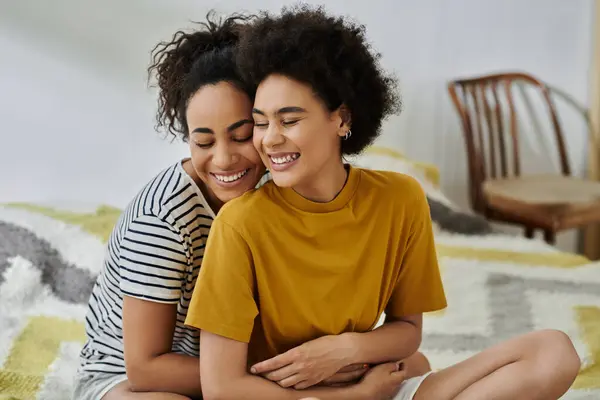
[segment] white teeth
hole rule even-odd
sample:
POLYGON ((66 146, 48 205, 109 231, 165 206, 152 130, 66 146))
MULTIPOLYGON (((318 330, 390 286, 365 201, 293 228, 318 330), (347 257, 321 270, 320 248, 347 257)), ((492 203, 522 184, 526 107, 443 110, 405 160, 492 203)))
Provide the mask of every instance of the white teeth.
POLYGON ((233 175, 221 175, 213 174, 216 178, 218 180, 222 182, 232 182, 240 179, 250 170, 248 169, 233 175))
POLYGON ((299 156, 299 154, 295 153, 296 154, 292 154, 282 157, 270 157, 271 161, 276 164, 282 164, 290 162, 296 160, 299 156))

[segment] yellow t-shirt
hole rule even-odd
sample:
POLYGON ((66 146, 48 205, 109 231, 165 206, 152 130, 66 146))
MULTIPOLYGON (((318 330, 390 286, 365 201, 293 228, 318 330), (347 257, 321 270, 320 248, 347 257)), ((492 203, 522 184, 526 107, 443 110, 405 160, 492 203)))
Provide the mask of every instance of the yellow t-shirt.
POLYGON ((307 341, 326 335, 348 332, 364 332, 372 329, 383 312, 394 318, 438 310, 447 306, 438 266, 427 199, 418 182, 408 176, 391 172, 379 172, 349 167, 349 174, 345 186, 335 199, 327 203, 317 203, 307 200, 289 188, 280 188, 271 182, 228 203, 222 208, 212 225, 201 269, 187 315, 186 324, 228 338, 249 343, 249 363, 257 362, 282 353, 307 341))

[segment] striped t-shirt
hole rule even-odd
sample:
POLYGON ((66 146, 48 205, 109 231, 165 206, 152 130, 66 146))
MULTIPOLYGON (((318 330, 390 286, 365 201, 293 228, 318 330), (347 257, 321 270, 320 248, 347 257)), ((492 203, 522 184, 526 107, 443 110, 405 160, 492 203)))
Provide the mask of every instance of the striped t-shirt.
POLYGON ((81 372, 88 373, 98 372, 120 374, 125 373, 123 345, 122 316, 123 295, 162 303, 177 304, 177 319, 171 351, 192 356, 199 356, 199 331, 184 325, 188 307, 199 271, 208 234, 215 215, 198 187, 179 162, 159 174, 142 189, 127 207, 115 227, 109 239, 103 269, 96 282, 91 295, 86 320, 87 341, 81 352, 81 372))

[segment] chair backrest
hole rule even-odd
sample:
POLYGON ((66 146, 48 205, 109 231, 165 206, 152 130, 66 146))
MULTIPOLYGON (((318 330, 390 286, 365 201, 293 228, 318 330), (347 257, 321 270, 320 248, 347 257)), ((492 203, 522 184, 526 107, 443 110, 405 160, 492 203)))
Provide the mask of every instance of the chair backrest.
POLYGON ((544 83, 530 75, 522 73, 501 73, 451 81, 448 85, 448 91, 459 115, 462 125, 468 159, 470 201, 474 210, 482 213, 486 212, 486 203, 482 191, 482 184, 487 179, 503 178, 521 175, 521 163, 519 155, 519 139, 517 109, 515 103, 514 88, 516 84, 529 86, 538 91, 549 112, 558 150, 562 175, 570 175, 570 169, 561 129, 555 108, 548 90, 544 83), (508 112, 508 124, 504 119, 508 112))

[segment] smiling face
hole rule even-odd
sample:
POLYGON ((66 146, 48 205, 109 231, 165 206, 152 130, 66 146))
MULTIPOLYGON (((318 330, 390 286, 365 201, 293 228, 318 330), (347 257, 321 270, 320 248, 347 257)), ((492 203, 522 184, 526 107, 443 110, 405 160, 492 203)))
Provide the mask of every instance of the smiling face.
POLYGON ((340 138, 346 134, 348 127, 342 119, 339 111, 330 112, 309 86, 281 75, 270 75, 258 86, 253 111, 254 123, 254 145, 271 172, 275 183, 282 187, 291 187, 306 198, 325 201, 331 185, 338 181, 340 176, 345 180, 345 173, 341 159, 340 138))
POLYGON ((265 168, 252 143, 253 129, 251 100, 248 95, 230 83, 222 82, 204 86, 193 95, 187 104, 186 119, 189 130, 189 142, 193 172, 204 185, 205 193, 213 207, 218 208, 224 203, 254 188, 264 173, 265 168))

